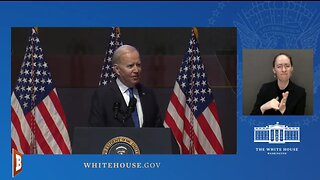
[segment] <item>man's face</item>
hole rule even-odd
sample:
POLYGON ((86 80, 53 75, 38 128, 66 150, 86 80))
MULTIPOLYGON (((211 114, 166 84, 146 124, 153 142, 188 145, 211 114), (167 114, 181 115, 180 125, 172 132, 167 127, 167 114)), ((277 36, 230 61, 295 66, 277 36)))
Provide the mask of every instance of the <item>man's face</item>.
POLYGON ((131 52, 127 52, 121 55, 119 60, 115 63, 114 67, 119 79, 123 83, 127 86, 129 87, 133 87, 140 82, 141 65, 140 57, 138 52, 137 51, 133 51, 131 52))
POLYGON ((281 55, 277 57, 275 61, 275 66, 273 67, 273 71, 275 74, 278 80, 283 81, 288 81, 292 75, 293 67, 290 62, 290 60, 287 56, 283 55, 281 55))

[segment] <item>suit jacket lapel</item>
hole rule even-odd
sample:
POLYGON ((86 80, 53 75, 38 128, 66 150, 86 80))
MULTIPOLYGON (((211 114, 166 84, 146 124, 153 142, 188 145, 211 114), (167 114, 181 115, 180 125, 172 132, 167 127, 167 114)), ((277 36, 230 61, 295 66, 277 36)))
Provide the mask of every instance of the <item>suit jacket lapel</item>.
POLYGON ((114 93, 113 94, 114 97, 110 97, 116 101, 114 102, 119 102, 121 105, 121 111, 124 111, 122 112, 126 111, 127 107, 126 103, 121 91, 120 90, 120 89, 117 84, 116 81, 112 81, 111 84, 111 88, 114 93))
POLYGON ((143 120, 144 119, 142 127, 144 126, 145 122, 146 119, 150 119, 146 116, 148 115, 146 111, 145 113, 144 110, 148 108, 145 107, 148 105, 147 100, 149 98, 145 98, 147 97, 146 94, 144 87, 140 84, 139 83, 136 87, 138 91, 141 104, 143 116, 143 120))

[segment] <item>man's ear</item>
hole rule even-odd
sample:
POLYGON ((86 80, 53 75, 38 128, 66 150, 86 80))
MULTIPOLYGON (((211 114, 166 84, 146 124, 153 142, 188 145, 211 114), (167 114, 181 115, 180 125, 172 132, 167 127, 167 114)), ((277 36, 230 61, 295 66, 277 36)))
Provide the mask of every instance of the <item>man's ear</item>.
POLYGON ((119 68, 117 64, 114 64, 113 66, 113 70, 115 73, 115 74, 119 75, 119 68))

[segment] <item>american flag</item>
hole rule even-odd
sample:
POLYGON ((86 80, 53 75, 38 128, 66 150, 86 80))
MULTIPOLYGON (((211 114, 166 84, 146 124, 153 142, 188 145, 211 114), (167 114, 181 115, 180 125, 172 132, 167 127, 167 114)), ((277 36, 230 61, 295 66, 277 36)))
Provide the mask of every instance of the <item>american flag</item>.
POLYGON ((196 34, 196 29, 194 28, 190 39, 188 49, 182 63, 167 110, 164 126, 171 128, 172 131, 179 145, 181 154, 223 154, 224 152, 222 137, 220 127, 220 122, 217 111, 217 107, 213 95, 212 91, 208 85, 207 76, 200 55, 199 45, 198 44, 196 34))
POLYGON ((12 94, 11 101, 11 143, 13 148, 24 154, 71 154, 71 149, 69 137, 67 129, 66 118, 50 73, 48 67, 48 65, 44 59, 43 51, 40 45, 40 41, 36 29, 32 27, 32 32, 29 38, 19 76, 12 94))
POLYGON ((103 86, 109 83, 113 80, 114 80, 116 76, 115 75, 113 71, 112 64, 112 57, 115 50, 123 44, 121 40, 120 33, 120 28, 118 27, 113 27, 110 36, 108 43, 108 47, 105 53, 104 63, 102 67, 102 71, 100 77, 99 86, 103 86))

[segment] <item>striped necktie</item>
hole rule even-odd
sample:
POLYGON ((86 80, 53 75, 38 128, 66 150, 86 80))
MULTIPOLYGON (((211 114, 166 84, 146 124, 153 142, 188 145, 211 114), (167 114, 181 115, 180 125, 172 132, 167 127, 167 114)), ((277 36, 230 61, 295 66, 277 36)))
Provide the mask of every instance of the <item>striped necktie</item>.
MULTIPOLYGON (((132 113, 132 117, 134 124, 136 128, 140 128, 139 121, 138 113, 137 112, 137 108, 135 108, 135 109, 132 113)), ((133 92, 133 88, 129 88, 128 91, 129 89, 129 93, 130 101, 134 98, 133 92)))

